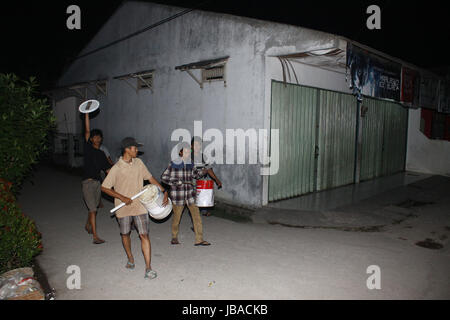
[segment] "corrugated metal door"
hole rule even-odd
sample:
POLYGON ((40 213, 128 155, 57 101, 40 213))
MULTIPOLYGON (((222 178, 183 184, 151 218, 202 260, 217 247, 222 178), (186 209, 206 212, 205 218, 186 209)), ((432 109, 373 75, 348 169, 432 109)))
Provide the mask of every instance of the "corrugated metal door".
POLYGON ((353 183, 354 179, 355 143, 356 122, 357 106, 355 97, 351 95, 325 90, 320 90, 319 100, 320 110, 320 115, 318 147, 319 152, 317 176, 317 190, 323 190, 353 183))
POLYGON ((277 174, 269 177, 269 201, 273 201, 296 196, 314 191, 315 183, 315 166, 316 124, 317 101, 318 93, 317 89, 304 87, 275 81, 272 81, 271 124, 271 129, 279 129, 279 160, 280 166, 277 174))
POLYGON ((361 168, 361 180, 367 180, 399 172, 404 170, 406 150, 407 125, 408 111, 397 103, 365 97, 362 105, 365 110, 362 122, 362 145, 361 168))
POLYGON ((362 103, 362 119, 361 123, 362 127, 361 160, 360 179, 361 181, 375 178, 383 175, 382 167, 383 159, 383 150, 385 107, 385 102, 365 97, 362 103))
POLYGON ((384 138, 383 161, 382 169, 383 175, 393 174, 404 170, 406 153, 408 111, 398 104, 391 102, 385 102, 384 138))
MULTIPOLYGON (((273 81, 272 80, 271 129, 279 129, 279 138, 280 166, 278 174, 269 177, 269 201, 284 199, 316 191, 324 190, 353 183, 355 180, 357 105, 356 99, 353 95, 273 81)), ((362 128, 361 147, 360 180, 366 180, 398 172, 404 170, 407 128, 407 110, 395 103, 365 97, 362 106, 363 110, 361 124, 362 128)))

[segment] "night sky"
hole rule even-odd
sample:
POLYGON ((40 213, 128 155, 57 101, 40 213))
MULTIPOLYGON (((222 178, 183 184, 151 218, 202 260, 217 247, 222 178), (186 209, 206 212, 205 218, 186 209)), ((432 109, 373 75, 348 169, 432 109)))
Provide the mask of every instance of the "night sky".
MULTIPOLYGON (((293 1, 282 0, 272 1, 242 0, 238 1, 196 0, 154 0, 153 2, 170 4, 186 7, 198 7, 203 10, 227 13, 306 27, 344 36, 421 67, 432 69, 436 71, 447 70, 449 65, 446 47, 450 34, 449 11, 445 5, 445 1, 422 1, 418 2, 385 0, 381 1, 303 1, 299 0, 293 1), (367 17, 366 9, 371 3, 381 7, 381 30, 369 30, 366 26, 367 17)), ((0 64, 0 72, 13 72, 22 77, 36 76, 43 89, 50 88, 61 73, 65 65, 71 61, 92 38, 122 2, 121 0, 95 1, 62 0, 58 1, 18 1, 1 3, 2 57, 0 64), (70 4, 77 4, 81 9, 81 30, 67 30, 66 25, 67 15, 66 10, 70 4)))

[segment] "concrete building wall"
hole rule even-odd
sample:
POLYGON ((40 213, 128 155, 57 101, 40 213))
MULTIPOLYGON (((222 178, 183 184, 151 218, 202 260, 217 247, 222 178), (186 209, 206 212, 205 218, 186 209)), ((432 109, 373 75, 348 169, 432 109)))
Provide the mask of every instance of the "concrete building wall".
MULTIPOLYGON (((210 128, 217 128, 225 135, 225 129, 244 128, 262 128, 262 116, 260 110, 263 104, 262 93, 262 71, 262 60, 255 57, 254 40, 248 37, 254 30, 252 26, 241 24, 236 25, 225 23, 217 16, 195 12, 165 24, 136 37, 76 61, 61 79, 60 86, 94 79, 109 78, 107 97, 101 97, 100 113, 92 121, 92 127, 98 127, 104 130, 105 142, 114 156, 118 155, 119 141, 126 136, 134 136, 144 144, 142 159, 158 179, 170 160, 170 153, 175 143, 170 141, 172 132, 179 127, 193 132, 194 121, 203 121, 203 132, 210 128), (186 73, 173 69, 178 65, 216 58, 230 56, 227 66, 227 88, 222 81, 206 84, 203 89, 186 73), (115 76, 154 68, 154 93, 148 90, 135 91, 123 81, 111 79, 115 76)), ((88 51, 180 11, 180 9, 142 3, 126 3, 110 20, 84 51, 88 51)), ((261 180, 258 165, 215 165, 214 169, 225 187, 215 193, 217 198, 248 205, 261 205, 261 180)))
MULTIPOLYGON (((142 158, 155 176, 159 177, 170 160, 170 153, 175 143, 170 140, 172 132, 178 128, 188 129, 193 135, 194 121, 202 121, 203 131, 213 128, 222 132, 224 143, 226 129, 270 129, 271 80, 283 81, 281 64, 275 56, 329 48, 345 48, 346 41, 337 36, 304 28, 246 18, 200 11, 193 11, 129 39, 75 61, 60 79, 59 86, 99 79, 108 78, 108 95, 98 97, 101 103, 100 112, 92 121, 92 127, 100 127, 104 132, 106 146, 110 149, 113 158, 118 157, 120 140, 126 136, 134 136, 145 145, 142 158), (185 72, 176 71, 174 66, 229 56, 226 68, 227 87, 221 82, 206 83, 203 89, 185 72), (142 89, 137 93, 124 81, 112 79, 117 76, 152 69, 154 92, 142 89)), ((125 36, 184 10, 180 8, 142 2, 125 2, 113 15, 81 53, 85 53, 125 36)), ((215 164, 214 169, 225 187, 216 191, 215 198, 238 204, 258 206, 267 203, 267 176, 260 176, 260 164, 215 164)), ((410 122, 407 169, 436 173, 448 173, 448 148, 439 151, 438 141, 426 142, 416 137, 418 131, 410 126, 416 115, 411 115, 410 122), (436 149, 437 162, 421 158, 420 148, 436 149)), ((351 94, 344 72, 332 72, 292 61, 300 84, 351 94)), ((226 162, 226 147, 222 151, 226 162)), ((198 70, 193 71, 199 76, 198 70)))
POLYGON ((79 117, 78 107, 77 103, 78 101, 76 97, 68 97, 56 102, 53 108, 56 119, 57 132, 67 134, 65 133, 77 134, 81 133, 81 121, 79 117))
POLYGON ((450 176, 450 142, 443 140, 434 140, 427 137, 420 131, 421 109, 410 109, 409 112, 408 140, 406 170, 450 176))
MULTIPOLYGON (((171 133, 178 128, 184 128, 193 133, 194 121, 202 121, 203 132, 211 128, 220 129, 225 140, 226 129, 267 129, 266 75, 266 60, 268 56, 284 51, 296 52, 321 48, 335 40, 335 36, 307 29, 234 16, 198 11, 194 11, 125 41, 75 61, 60 80, 59 85, 64 86, 79 82, 108 78, 108 96, 99 98, 101 103, 100 112, 92 121, 92 127, 98 127, 104 130, 105 143, 114 157, 119 155, 118 148, 120 140, 126 136, 134 136, 145 145, 142 158, 155 176, 159 177, 169 162, 171 149, 176 144, 170 141, 171 133), (187 73, 174 70, 174 66, 229 56, 226 68, 227 86, 220 82, 205 84, 203 91, 187 73), (148 90, 135 91, 123 81, 111 79, 116 76, 150 69, 154 69, 154 93, 148 90)), ((179 12, 184 9, 154 4, 135 2, 126 2, 115 13, 88 45, 81 54, 85 53, 179 12)), ((245 164, 237 165, 224 164, 213 167, 225 186, 216 192, 216 198, 238 204, 261 206, 263 196, 263 178, 260 174, 260 164, 245 164)))

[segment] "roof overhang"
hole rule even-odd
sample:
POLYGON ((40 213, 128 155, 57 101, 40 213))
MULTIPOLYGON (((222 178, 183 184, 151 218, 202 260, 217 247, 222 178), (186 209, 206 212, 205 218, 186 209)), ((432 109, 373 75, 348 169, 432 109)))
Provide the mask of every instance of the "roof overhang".
POLYGON ((137 84, 136 83, 134 84, 128 81, 130 79, 137 79, 144 83, 146 87, 148 87, 152 92, 153 94, 153 83, 146 80, 145 77, 149 76, 154 74, 155 69, 150 69, 152 70, 148 70, 136 72, 114 77, 114 79, 121 80, 125 81, 129 86, 138 92, 139 88, 137 84))
POLYGON ((210 68, 222 65, 226 63, 229 58, 229 56, 224 57, 215 59, 201 61, 183 65, 177 66, 176 65, 175 70, 186 71, 186 70, 199 69, 203 69, 210 68))
MULTIPOLYGON (((77 83, 65 86, 58 87, 42 92, 47 96, 57 101, 65 98, 71 96, 77 96, 83 99, 87 99, 87 91, 92 91, 90 87, 93 86, 105 95, 108 94, 104 90, 99 84, 109 80, 105 78, 106 79, 101 79, 82 82, 77 83)), ((93 95, 98 95, 95 91, 93 95)))
MULTIPOLYGON (((181 72, 185 71, 190 77, 198 83, 201 89, 203 89, 203 85, 204 81, 203 78, 199 79, 190 71, 197 69, 201 70, 210 69, 216 67, 218 67, 225 66, 229 58, 229 56, 225 56, 227 57, 216 58, 216 59, 205 60, 188 64, 177 66, 176 65, 175 70, 180 70, 181 72)), ((224 86, 226 86, 226 84, 225 75, 223 78, 224 82, 224 86)))
POLYGON ((147 75, 154 74, 152 73, 156 70, 153 69, 151 70, 141 71, 127 74, 119 76, 114 77, 114 79, 122 80, 132 78, 139 78, 147 75))

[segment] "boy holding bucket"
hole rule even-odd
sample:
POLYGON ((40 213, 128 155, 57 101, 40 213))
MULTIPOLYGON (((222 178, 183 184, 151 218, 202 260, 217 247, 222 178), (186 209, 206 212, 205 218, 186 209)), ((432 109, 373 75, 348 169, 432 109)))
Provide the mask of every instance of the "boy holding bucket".
POLYGON ((185 205, 186 203, 191 214, 194 226, 195 238, 195 246, 207 246, 211 244, 203 239, 203 231, 201 218, 199 210, 195 203, 195 184, 194 180, 199 178, 206 173, 206 169, 196 169, 191 162, 191 149, 189 143, 185 142, 177 146, 179 151, 179 158, 172 161, 162 175, 161 181, 170 186, 171 188, 170 195, 173 205, 172 236, 171 245, 179 244, 178 238, 179 226, 182 214, 185 205))
POLYGON ((138 149, 142 144, 137 143, 135 139, 130 136, 122 140, 122 156, 112 168, 102 184, 102 191, 115 198, 115 206, 119 205, 121 201, 127 205, 116 211, 116 215, 118 219, 122 241, 128 260, 126 268, 131 269, 135 268, 134 259, 131 249, 131 241, 130 237, 132 221, 138 230, 141 241, 141 246, 145 261, 146 268, 144 277, 150 279, 156 278, 157 274, 151 267, 151 243, 148 234, 149 218, 147 210, 137 199, 135 201, 131 200, 132 196, 140 192, 143 188, 143 181, 147 180, 152 184, 156 185, 164 194, 163 206, 166 206, 168 202, 168 194, 148 170, 144 163, 137 157, 138 149))
MULTIPOLYGON (((191 160, 195 168, 199 168, 203 167, 208 171, 204 175, 199 178, 203 180, 208 180, 209 176, 212 178, 217 185, 219 189, 223 186, 219 178, 215 174, 213 170, 210 165, 206 164, 205 158, 202 151, 202 141, 201 137, 196 136, 191 139, 192 156, 191 160)), ((200 211, 203 216, 210 216, 210 212, 205 208, 200 208, 200 211)))

